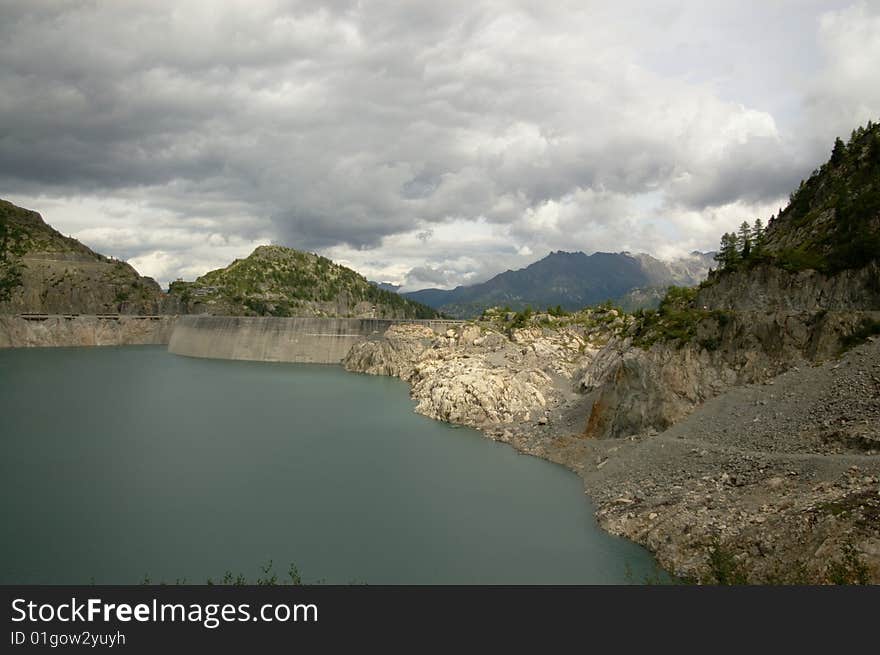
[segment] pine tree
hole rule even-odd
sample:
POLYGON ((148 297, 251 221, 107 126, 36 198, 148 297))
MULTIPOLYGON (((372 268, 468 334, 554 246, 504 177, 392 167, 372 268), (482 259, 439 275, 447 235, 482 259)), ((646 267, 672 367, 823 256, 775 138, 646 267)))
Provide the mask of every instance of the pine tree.
POLYGON ((845 145, 843 141, 838 137, 836 137, 830 160, 830 163, 834 165, 838 164, 842 162, 845 156, 845 145))
POLYGON ((753 257, 763 254, 763 250, 765 241, 765 229, 763 223, 760 218, 757 218, 754 223, 752 229, 752 238, 751 253, 753 257))
POLYGON ((751 227, 747 221, 743 221, 739 229, 738 235, 736 239, 742 259, 747 259, 750 255, 751 251, 752 239, 751 227))
POLYGON ((719 270, 730 270, 736 266, 740 258, 737 246, 737 239, 735 234, 731 233, 726 233, 722 236, 719 251, 715 254, 715 259, 719 264, 719 270))

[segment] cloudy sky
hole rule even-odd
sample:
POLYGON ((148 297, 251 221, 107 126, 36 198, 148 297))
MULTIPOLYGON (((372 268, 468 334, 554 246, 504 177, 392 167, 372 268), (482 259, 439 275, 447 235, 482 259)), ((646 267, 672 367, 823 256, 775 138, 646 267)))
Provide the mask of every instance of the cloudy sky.
POLYGON ((746 220, 774 213, 800 179, 827 158, 833 139, 880 115, 880 3, 797 0, 720 2, 460 1, 429 2, 309 1, 0 0, 0 197, 40 211, 51 224, 103 253, 122 257, 162 282, 196 276, 271 242, 319 252, 377 279, 402 283, 409 289, 480 281, 504 269, 522 267, 553 250, 645 251, 662 257, 715 247, 719 234, 746 220))

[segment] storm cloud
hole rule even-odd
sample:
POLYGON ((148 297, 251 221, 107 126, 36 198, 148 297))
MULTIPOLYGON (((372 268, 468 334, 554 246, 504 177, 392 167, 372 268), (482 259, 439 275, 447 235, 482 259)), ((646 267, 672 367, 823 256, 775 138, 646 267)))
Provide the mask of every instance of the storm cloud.
POLYGON ((22 0, 0 4, 0 196, 36 209, 61 230, 164 281, 198 275, 268 241, 321 252, 376 278, 415 287, 475 282, 558 249, 645 251, 663 257, 716 246, 718 235, 745 219, 766 218, 826 156, 834 137, 880 115, 880 92, 875 69, 880 56, 880 15, 874 5, 844 2, 714 3, 678 2, 288 2, 265 0, 206 2, 22 0))

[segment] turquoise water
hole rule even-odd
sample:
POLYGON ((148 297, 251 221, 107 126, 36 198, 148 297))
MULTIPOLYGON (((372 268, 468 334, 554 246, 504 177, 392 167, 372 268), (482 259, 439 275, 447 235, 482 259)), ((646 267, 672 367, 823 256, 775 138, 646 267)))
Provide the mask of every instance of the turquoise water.
POLYGON ((415 414, 406 384, 394 379, 350 374, 338 367, 188 359, 168 354, 162 347, 0 350, 0 541, 1 583, 139 583, 146 575, 153 581, 203 583, 230 570, 254 580, 269 559, 282 577, 294 562, 307 582, 548 584, 553 583, 622 583, 643 578, 655 569, 651 555, 632 543, 605 534, 596 525, 578 477, 557 465, 519 454, 468 429, 457 429, 415 414))

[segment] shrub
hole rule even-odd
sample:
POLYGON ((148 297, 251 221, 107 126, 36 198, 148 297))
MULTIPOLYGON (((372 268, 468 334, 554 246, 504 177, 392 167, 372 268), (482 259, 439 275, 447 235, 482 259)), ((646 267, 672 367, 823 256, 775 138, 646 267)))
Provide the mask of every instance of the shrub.
POLYGON ((837 585, 865 585, 870 584, 870 571, 859 555, 851 539, 842 544, 842 555, 840 559, 832 562, 828 568, 827 578, 829 583, 837 585))
POLYGON ((715 538, 706 549, 708 571, 707 575, 700 581, 704 584, 713 585, 741 585, 748 584, 748 577, 742 565, 736 558, 733 552, 722 545, 719 540, 715 538))

